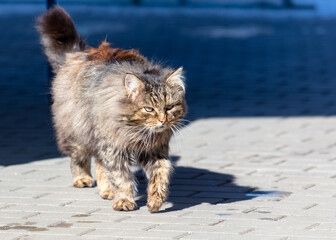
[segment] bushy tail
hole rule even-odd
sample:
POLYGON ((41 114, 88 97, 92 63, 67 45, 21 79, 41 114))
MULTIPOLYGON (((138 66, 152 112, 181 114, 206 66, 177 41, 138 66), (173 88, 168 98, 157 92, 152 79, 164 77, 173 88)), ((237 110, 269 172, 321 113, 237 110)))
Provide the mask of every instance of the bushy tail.
POLYGON ((37 28, 41 35, 41 42, 44 47, 44 51, 47 56, 50 63, 54 72, 56 73, 65 60, 65 54, 70 52, 74 52, 84 50, 86 45, 85 43, 76 30, 73 22, 71 18, 65 10, 60 7, 54 7, 38 18, 37 23, 37 28))

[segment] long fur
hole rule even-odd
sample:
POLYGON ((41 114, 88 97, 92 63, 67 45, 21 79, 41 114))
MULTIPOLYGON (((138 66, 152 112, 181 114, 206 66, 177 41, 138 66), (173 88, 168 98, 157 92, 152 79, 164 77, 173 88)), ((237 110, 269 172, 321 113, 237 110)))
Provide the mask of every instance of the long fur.
POLYGON ((85 49, 86 45, 84 41, 77 32, 75 28, 74 24, 70 16, 62 8, 57 6, 48 11, 37 20, 37 28, 41 35, 41 42, 44 48, 44 50, 52 67, 55 73, 65 61, 65 54, 70 52, 74 52, 81 51, 85 49))
POLYGON ((126 50, 109 48, 109 43, 103 42, 99 48, 87 48, 84 42, 76 31, 70 16, 61 7, 55 7, 38 19, 38 29, 41 34, 41 42, 56 75, 52 83, 52 89, 53 102, 52 106, 53 120, 59 148, 61 152, 71 157, 71 169, 74 187, 91 187, 93 183, 90 168, 90 160, 92 156, 96 159, 97 182, 100 194, 102 198, 114 199, 113 208, 117 210, 134 210, 136 206, 134 199, 134 177, 129 168, 134 162, 138 162, 143 168, 149 178, 147 206, 150 212, 157 212, 167 196, 171 172, 173 168, 168 156, 170 139, 173 134, 180 126, 180 121, 186 113, 185 90, 183 79, 182 67, 175 71, 168 67, 163 67, 149 61, 136 50, 126 50))

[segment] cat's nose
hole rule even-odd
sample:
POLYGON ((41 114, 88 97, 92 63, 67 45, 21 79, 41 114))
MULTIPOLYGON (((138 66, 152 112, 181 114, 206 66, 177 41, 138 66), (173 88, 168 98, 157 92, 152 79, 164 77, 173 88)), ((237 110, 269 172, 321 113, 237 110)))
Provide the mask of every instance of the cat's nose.
POLYGON ((166 115, 162 116, 159 120, 162 124, 163 125, 166 121, 166 116, 164 116, 166 115))

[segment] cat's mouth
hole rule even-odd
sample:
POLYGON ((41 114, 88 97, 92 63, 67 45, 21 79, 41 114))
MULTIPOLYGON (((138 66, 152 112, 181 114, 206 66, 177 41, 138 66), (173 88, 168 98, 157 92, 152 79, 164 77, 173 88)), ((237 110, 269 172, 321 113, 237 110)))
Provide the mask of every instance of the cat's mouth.
POLYGON ((160 126, 156 126, 155 128, 155 132, 164 132, 162 131, 166 130, 166 126, 164 125, 160 126))
POLYGON ((167 124, 162 124, 160 121, 155 127, 155 129, 154 127, 155 132, 160 133, 158 132, 162 132, 167 129, 167 124))

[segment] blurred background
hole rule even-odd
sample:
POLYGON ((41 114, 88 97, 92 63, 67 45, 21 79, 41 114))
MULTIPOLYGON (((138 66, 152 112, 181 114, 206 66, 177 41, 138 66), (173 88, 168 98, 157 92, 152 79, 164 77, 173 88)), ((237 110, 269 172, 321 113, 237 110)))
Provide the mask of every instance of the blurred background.
MULTIPOLYGON (((175 67, 183 66, 187 76, 187 98, 189 105, 189 113, 186 119, 193 120, 208 118, 248 117, 329 116, 336 114, 336 0, 330 0, 85 0, 56 1, 68 11, 73 18, 77 28, 89 45, 96 46, 105 39, 116 47, 138 49, 147 57, 175 67)), ((47 64, 39 43, 39 39, 34 27, 36 18, 46 10, 47 1, 39 0, 0 0, 0 135, 0 165, 18 164, 40 159, 46 159, 60 156, 56 147, 52 127, 48 102, 49 90, 47 64)))

